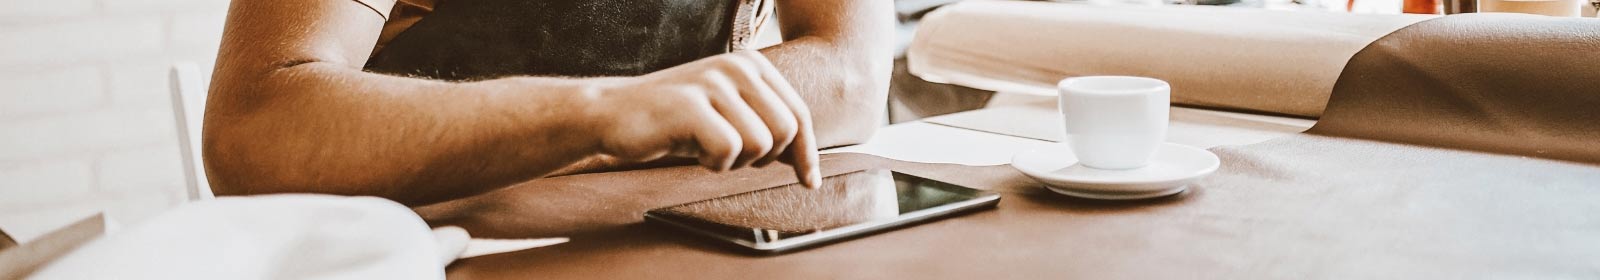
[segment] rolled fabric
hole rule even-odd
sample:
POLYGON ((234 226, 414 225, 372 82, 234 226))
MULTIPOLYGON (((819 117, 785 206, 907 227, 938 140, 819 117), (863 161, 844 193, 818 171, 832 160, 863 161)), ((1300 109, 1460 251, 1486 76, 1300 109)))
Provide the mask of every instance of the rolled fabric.
POLYGON ((1592 58, 1600 52, 1600 20, 1492 13, 1454 15, 1418 23, 1380 39, 1353 57, 1336 84, 1326 113, 1310 133, 1333 136, 1595 163, 1600 163, 1600 148, 1594 144, 1600 137, 1600 65, 1592 58))
POLYGON ((1108 7, 1077 4, 1001 1, 969 1, 936 10, 926 17, 908 51, 909 72, 927 80, 989 90, 1055 95, 1054 83, 1066 77, 1090 75, 1130 75, 1154 77, 1171 82, 1173 103, 1313 117, 1320 115, 1335 82, 1350 57, 1371 42, 1402 27, 1437 16, 1426 15, 1360 15, 1193 6, 1141 7, 1108 7))

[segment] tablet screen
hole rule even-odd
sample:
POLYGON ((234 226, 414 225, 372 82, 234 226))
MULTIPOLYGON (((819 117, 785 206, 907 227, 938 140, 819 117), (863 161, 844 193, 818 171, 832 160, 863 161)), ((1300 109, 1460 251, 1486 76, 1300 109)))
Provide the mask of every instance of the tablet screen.
POLYGON ((813 190, 794 184, 652 210, 650 214, 669 219, 704 232, 753 243, 768 243, 847 226, 895 219, 903 214, 978 198, 982 192, 977 190, 882 169, 870 169, 823 178, 820 188, 813 190))

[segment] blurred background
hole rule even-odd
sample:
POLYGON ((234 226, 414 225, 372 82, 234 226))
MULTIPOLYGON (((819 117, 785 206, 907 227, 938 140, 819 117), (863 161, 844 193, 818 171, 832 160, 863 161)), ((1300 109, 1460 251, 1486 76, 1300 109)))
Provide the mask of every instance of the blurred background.
POLYGON ((168 70, 175 61, 193 61, 208 70, 215 57, 228 4, 228 0, 0 0, 0 53, 0 228, 22 240, 103 210, 124 223, 137 221, 184 200, 184 183, 168 81, 168 70))
MULTIPOLYGON (((184 180, 172 107, 168 71, 174 62, 192 62, 209 72, 219 42, 228 0, 0 0, 0 47, 0 227, 21 241, 95 213, 106 212, 111 220, 124 224, 136 222, 185 200, 184 180)), ((923 82, 905 73, 902 57, 892 84, 891 122, 903 122, 923 117, 979 108, 1002 99, 1002 95, 965 88, 923 82)), ((1243 8, 1391 14, 1404 12, 1402 0, 1140 0, 1092 0, 1094 4, 1127 5, 1213 4, 1243 8)), ((931 9, 957 0, 897 0, 901 53, 915 28, 917 19, 931 9)), ((777 33, 770 23, 762 35, 767 44, 777 43, 777 33)), ((1432 3, 1440 14, 1444 2, 1412 0, 1416 3, 1432 3)), ((1593 16, 1593 7, 1585 7, 1585 14, 1593 16)))

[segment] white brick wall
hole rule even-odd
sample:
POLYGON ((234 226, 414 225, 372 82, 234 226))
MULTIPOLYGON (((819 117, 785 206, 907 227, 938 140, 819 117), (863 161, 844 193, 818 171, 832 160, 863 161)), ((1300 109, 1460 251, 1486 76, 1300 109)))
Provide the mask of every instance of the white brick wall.
POLYGON ((103 80, 101 71, 96 67, 78 67, 54 71, 26 73, 18 73, 14 76, 0 77, 0 85, 4 85, 5 91, 0 97, 0 118, 18 118, 57 112, 87 110, 102 104, 105 91, 103 83, 85 82, 80 81, 96 81, 103 80))
POLYGON ((80 217, 103 211, 123 224, 137 222, 183 200, 184 189, 167 81, 168 66, 181 60, 209 66, 214 59, 229 0, 0 0, 0 228, 24 240, 80 217))
POLYGON ((90 14, 96 11, 96 0, 57 0, 47 1, 25 0, 0 0, 0 7, 7 7, 0 10, 0 20, 26 22, 42 18, 77 16, 90 14))

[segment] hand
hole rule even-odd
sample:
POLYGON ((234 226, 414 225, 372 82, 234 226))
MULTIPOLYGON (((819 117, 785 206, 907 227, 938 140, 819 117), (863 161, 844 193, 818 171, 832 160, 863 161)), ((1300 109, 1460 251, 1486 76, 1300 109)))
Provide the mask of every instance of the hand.
POLYGON ((790 84, 760 52, 740 51, 711 57, 639 77, 618 79, 598 93, 601 152, 628 161, 649 161, 671 155, 697 158, 701 165, 713 170, 724 171, 753 165, 759 168, 779 159, 791 164, 801 182, 814 189, 821 181, 817 151, 809 109, 790 84))

